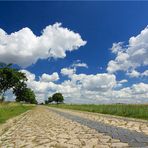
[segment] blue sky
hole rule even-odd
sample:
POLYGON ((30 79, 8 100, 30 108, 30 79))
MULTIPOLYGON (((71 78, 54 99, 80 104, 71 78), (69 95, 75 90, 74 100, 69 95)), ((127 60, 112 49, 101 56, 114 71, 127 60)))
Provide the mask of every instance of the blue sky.
MULTIPOLYGON (((77 43, 70 43, 77 46, 77 50, 72 49, 72 52, 67 51, 66 47, 64 48, 66 56, 61 58, 59 55, 53 57, 50 55, 43 58, 40 53, 35 61, 26 65, 28 66, 23 66, 23 58, 21 63, 20 60, 16 60, 17 56, 8 51, 12 49, 17 52, 22 48, 22 51, 26 53, 35 48, 30 41, 30 45, 33 49, 20 44, 16 39, 19 40, 19 36, 15 38, 16 47, 14 47, 9 39, 5 44, 9 44, 12 46, 6 46, 3 50, 7 50, 7 55, 2 52, 2 47, 1 46, 0 57, 1 62, 12 62, 17 65, 22 69, 25 69, 30 75, 34 75, 36 79, 31 79, 33 86, 28 81, 28 85, 36 92, 39 100, 44 100, 55 92, 60 91, 65 95, 67 102, 81 103, 102 103, 127 102, 127 100, 131 102, 148 102, 148 98, 147 89, 148 89, 147 68, 148 46, 147 47, 148 39, 147 29, 148 21, 148 2, 96 2, 0 2, 0 28, 9 36, 13 33, 17 32, 26 27, 31 29, 28 31, 22 31, 22 35, 31 31, 36 37, 41 36, 44 28, 49 25, 53 26, 57 22, 62 24, 62 29, 67 28, 73 32, 73 39, 75 34, 78 33, 80 37, 77 42, 81 41, 81 45, 77 43), (61 72, 62 68, 73 69, 73 73, 69 75, 61 72), (124 42, 122 46, 118 44, 118 50, 115 54, 115 50, 113 47, 113 43, 117 43, 119 42, 124 42), (123 53, 127 55, 126 59, 128 64, 125 64, 124 61, 118 61, 114 59, 118 57, 120 60, 125 56, 123 53), (56 72, 58 76, 57 80, 50 80, 50 76, 56 72), (81 74, 84 74, 79 82, 75 82, 75 76, 81 77, 81 74), (48 74, 45 76, 49 78, 48 82, 42 79, 43 74, 48 74), (129 41, 133 35, 135 38, 130 45, 129 41), (88 85, 99 85, 100 87, 91 87, 88 85), (100 81, 105 77, 106 82, 104 83, 100 81), (116 64, 109 64, 112 59, 116 64), (74 63, 81 64, 81 66, 74 66, 74 63), (143 29, 146 35, 140 34, 143 29), (36 90, 39 84, 42 89, 36 90), (120 52, 121 54, 120 48, 122 48, 122 55, 119 57, 120 52), (75 97, 70 97, 79 92, 75 97), (118 82, 122 80, 126 80, 126 82, 118 82), (141 45, 141 39, 144 44, 145 45, 141 45), (113 82, 108 81, 113 78, 113 82), (63 91, 68 88, 68 92, 63 91), (84 45, 84 41, 88 41, 84 45), (132 55, 136 53, 136 57, 132 55), (89 83, 85 81, 89 79, 89 83), (114 97, 118 95, 118 99, 114 97), (104 90, 104 87, 109 89, 104 90), (100 96, 100 91, 103 92, 100 96), (80 83, 81 85, 74 83, 80 83)), ((58 42, 54 41, 54 45, 52 50, 57 50, 56 47, 60 47, 63 36, 59 34, 60 41, 58 42)), ((24 62, 30 61, 29 54, 26 54, 24 62)), ((3 45, 2 42, 3 34, 0 37, 0 44, 3 45)), ((37 50, 44 51, 44 46, 37 50)), ((48 41, 53 40, 51 36, 48 41)), ((67 38, 67 44, 69 43, 69 39, 67 38)))

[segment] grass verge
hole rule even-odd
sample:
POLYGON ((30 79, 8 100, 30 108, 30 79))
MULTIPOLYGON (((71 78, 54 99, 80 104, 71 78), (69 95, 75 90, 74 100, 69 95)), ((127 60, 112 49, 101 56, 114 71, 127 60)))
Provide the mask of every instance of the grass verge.
POLYGON ((3 123, 10 118, 11 118, 20 114, 28 110, 33 108, 35 106, 33 105, 24 104, 16 103, 0 103, 0 124, 3 123))
POLYGON ((64 104, 54 105, 52 104, 48 106, 53 107, 55 107, 67 109, 70 109, 84 111, 92 112, 106 114, 114 115, 128 117, 141 119, 148 120, 148 104, 116 104, 104 105, 100 105, 88 104, 90 105, 84 104, 79 105, 75 104, 64 104))

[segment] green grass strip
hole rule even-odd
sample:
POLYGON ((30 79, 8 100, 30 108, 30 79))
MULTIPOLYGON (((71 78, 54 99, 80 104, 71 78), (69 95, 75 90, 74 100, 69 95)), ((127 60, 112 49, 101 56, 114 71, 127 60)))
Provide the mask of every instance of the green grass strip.
POLYGON ((0 124, 3 123, 10 118, 14 117, 22 113, 27 111, 28 110, 32 109, 34 106, 35 105, 28 105, 17 103, 0 103, 0 124))
POLYGON ((85 104, 78 105, 76 104, 63 104, 55 105, 52 104, 48 106, 62 108, 66 109, 70 109, 84 111, 99 113, 106 114, 121 116, 135 118, 148 120, 148 104, 115 104, 103 105, 85 104))

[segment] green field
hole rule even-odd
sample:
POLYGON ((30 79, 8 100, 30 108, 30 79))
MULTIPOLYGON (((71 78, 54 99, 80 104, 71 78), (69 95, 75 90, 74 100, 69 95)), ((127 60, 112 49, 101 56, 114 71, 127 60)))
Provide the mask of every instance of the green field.
POLYGON ((70 105, 66 104, 52 105, 54 104, 48 106, 52 107, 56 107, 60 108, 69 109, 85 111, 98 113, 114 115, 127 117, 143 119, 148 120, 148 104, 146 105, 138 104, 140 105, 136 104, 116 104, 104 105, 100 105, 88 104, 90 105, 82 104, 81 105, 71 104, 70 105))
POLYGON ((28 104, 13 103, 0 103, 0 123, 3 123, 8 119, 18 115, 28 110, 33 108, 35 106, 33 105, 28 105, 30 104, 26 105, 28 104))

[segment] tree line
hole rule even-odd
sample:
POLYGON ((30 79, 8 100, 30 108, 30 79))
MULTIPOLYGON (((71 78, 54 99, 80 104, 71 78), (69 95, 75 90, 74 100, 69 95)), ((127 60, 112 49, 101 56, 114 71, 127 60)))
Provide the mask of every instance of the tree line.
POLYGON ((35 104, 37 103, 35 95, 33 91, 29 88, 28 88, 26 83, 27 79, 26 75, 17 69, 16 68, 12 68, 12 64, 8 64, 0 63, 0 102, 3 102, 5 99, 5 95, 6 91, 11 89, 16 97, 16 101, 19 102, 21 101, 30 103, 35 104))

